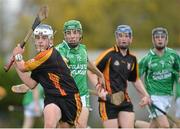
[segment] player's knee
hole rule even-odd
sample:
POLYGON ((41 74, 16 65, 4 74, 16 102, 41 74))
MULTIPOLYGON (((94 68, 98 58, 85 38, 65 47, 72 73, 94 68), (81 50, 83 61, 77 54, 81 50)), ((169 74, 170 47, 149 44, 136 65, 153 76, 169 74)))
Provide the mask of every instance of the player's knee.
POLYGON ((170 128, 170 125, 167 123, 159 123, 159 125, 160 127, 158 128, 170 128))

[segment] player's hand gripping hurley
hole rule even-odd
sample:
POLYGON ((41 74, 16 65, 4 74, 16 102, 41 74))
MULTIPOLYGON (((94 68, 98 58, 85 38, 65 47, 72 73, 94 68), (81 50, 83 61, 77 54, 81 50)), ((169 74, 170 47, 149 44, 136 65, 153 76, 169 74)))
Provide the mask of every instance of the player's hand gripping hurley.
MULTIPOLYGON (((42 6, 44 7, 41 7, 34 21, 32 26, 29 30, 24 39, 20 44, 21 48, 23 48, 30 37, 34 30, 42 21, 48 17, 48 7, 46 6, 42 6)), ((4 66, 4 70, 7 72, 8 72, 12 65, 15 59, 14 60, 14 56, 11 56, 11 57, 8 63, 4 66)))

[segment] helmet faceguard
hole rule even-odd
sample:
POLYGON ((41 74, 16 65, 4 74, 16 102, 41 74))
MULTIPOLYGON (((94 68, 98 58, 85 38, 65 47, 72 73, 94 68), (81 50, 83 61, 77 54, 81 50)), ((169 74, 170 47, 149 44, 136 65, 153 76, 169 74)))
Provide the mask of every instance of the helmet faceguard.
POLYGON ((152 32, 152 41, 155 48, 159 50, 163 50, 166 46, 168 43, 168 32, 166 28, 161 27, 157 27, 153 29, 152 32), (158 45, 156 40, 155 42, 155 38, 156 38, 160 37, 158 38, 162 37, 160 38, 165 38, 165 41, 162 41, 165 43, 162 45, 158 45))
POLYGON ((152 31, 152 35, 154 39, 154 36, 159 35, 165 35, 167 40, 168 38, 168 32, 166 28, 160 27, 156 27, 158 28, 154 28, 152 31))
POLYGON ((116 42, 117 46, 121 49, 123 50, 127 50, 129 47, 129 46, 132 42, 132 30, 130 26, 126 25, 120 25, 118 26, 117 27, 117 28, 115 32, 116 42))
POLYGON ((35 35, 33 36, 38 35, 48 36, 49 39, 52 39, 53 37, 53 31, 52 27, 46 24, 42 24, 38 25, 35 29, 33 33, 35 35))
POLYGON ((133 33, 131 27, 127 25, 119 25, 116 30, 115 32, 115 36, 116 36, 120 33, 128 33, 131 38, 133 33))
POLYGON ((82 39, 82 26, 80 22, 76 20, 70 20, 64 23, 64 27, 63 31, 64 31, 65 40, 71 48, 75 48, 79 44, 81 39, 82 39), (67 31, 78 31, 79 34, 80 32, 80 37, 77 37, 77 40, 76 38, 74 42, 69 41, 72 39, 69 37, 68 38, 66 34, 69 32, 67 31))
POLYGON ((52 41, 53 37, 53 30, 51 26, 46 24, 42 24, 38 25, 35 29, 33 33, 34 34, 34 38, 36 38, 36 36, 47 36, 48 40, 47 42, 47 46, 45 47, 46 46, 41 45, 37 42, 35 42, 35 46, 37 51, 40 52, 45 50, 53 46, 53 39, 52 41))

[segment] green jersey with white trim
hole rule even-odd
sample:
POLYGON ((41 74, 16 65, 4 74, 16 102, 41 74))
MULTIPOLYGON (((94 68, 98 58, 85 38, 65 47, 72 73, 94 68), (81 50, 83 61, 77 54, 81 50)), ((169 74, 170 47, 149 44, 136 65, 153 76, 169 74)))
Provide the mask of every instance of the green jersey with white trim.
POLYGON ((154 51, 152 48, 147 55, 139 62, 139 74, 140 76, 144 75, 145 86, 147 90, 150 95, 173 95, 173 87, 175 80, 176 77, 179 72, 180 67, 179 62, 179 57, 175 50, 171 49, 166 47, 163 55, 162 56, 158 56, 154 51))
POLYGON ((76 47, 74 48, 70 48, 67 43, 68 42, 64 41, 63 42, 56 46, 56 48, 60 53, 63 58, 65 58, 65 60, 70 69, 72 75, 76 83, 80 93, 80 96, 82 96, 86 94, 90 94, 88 93, 87 76, 87 70, 88 56, 86 48, 86 46, 82 44, 80 44, 76 47))
MULTIPOLYGON (((175 92, 175 97, 176 99, 180 97, 180 85, 179 76, 180 78, 179 72, 177 75, 176 73, 176 77, 175 80, 176 78, 175 83, 175 89, 176 87, 175 92)), ((180 58, 179 61, 180 62, 180 58)), ((179 63, 179 64, 180 64, 180 63, 179 63)))
POLYGON ((180 82, 176 81, 175 86, 176 90, 175 88, 175 98, 179 98, 180 96, 180 82))

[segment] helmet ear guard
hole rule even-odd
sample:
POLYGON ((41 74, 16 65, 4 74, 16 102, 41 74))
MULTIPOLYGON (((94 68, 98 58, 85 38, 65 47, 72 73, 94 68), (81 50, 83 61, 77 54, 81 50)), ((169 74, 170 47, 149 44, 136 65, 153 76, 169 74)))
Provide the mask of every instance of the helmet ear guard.
POLYGON ((38 25, 35 29, 33 33, 35 35, 33 36, 38 35, 43 35, 48 36, 49 39, 52 39, 53 37, 53 30, 51 26, 46 24, 42 24, 38 25))
POLYGON ((133 34, 131 27, 128 25, 119 25, 116 30, 115 32, 115 36, 117 36, 117 34, 122 33, 128 33, 131 38, 133 34))

